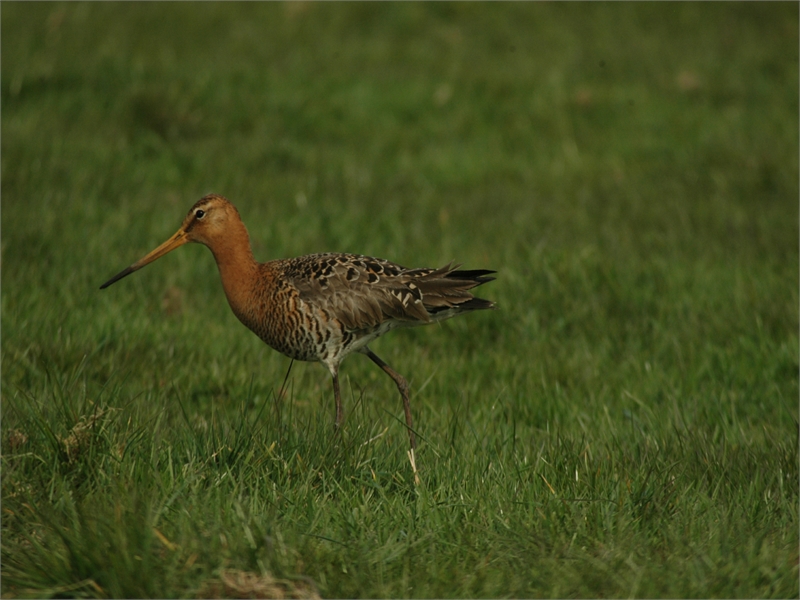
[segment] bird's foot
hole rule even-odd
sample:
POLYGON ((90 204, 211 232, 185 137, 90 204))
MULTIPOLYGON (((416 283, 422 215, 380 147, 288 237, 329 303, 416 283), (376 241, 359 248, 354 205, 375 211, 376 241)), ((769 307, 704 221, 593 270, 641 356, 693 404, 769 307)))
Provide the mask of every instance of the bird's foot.
POLYGON ((414 476, 414 482, 418 487, 421 483, 416 464, 415 455, 415 451, 413 447, 407 453, 409 458, 414 476))

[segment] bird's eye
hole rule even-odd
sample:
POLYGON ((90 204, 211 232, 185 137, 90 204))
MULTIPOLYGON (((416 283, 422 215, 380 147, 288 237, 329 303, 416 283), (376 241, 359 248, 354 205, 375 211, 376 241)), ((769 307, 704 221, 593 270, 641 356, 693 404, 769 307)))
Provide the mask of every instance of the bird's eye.
POLYGON ((195 212, 196 219, 200 220, 201 219, 205 216, 206 212, 200 209, 195 212))

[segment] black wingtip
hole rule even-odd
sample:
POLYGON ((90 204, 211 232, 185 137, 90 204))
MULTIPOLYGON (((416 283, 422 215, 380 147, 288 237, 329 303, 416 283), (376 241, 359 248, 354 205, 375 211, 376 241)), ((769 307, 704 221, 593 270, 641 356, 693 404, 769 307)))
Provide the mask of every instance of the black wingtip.
POLYGON ((123 278, 132 273, 135 270, 131 267, 128 267, 116 275, 100 286, 101 290, 106 288, 123 278))

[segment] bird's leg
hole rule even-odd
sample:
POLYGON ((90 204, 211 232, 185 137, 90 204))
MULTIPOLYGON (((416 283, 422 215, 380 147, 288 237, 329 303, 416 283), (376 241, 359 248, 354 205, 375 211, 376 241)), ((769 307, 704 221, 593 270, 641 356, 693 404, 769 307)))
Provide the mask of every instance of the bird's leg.
POLYGON ((343 412, 340 394, 340 388, 339 383, 338 370, 333 373, 333 384, 336 410, 335 425, 337 432, 340 430, 342 424, 343 416, 343 412))
POLYGON ((365 346, 360 351, 365 354, 376 364, 393 379, 397 386, 402 398, 411 447, 408 453, 409 458, 414 476, 414 481, 416 485, 420 485, 420 479, 416 464, 415 453, 416 445, 409 400, 408 396, 409 390, 408 384, 404 377, 395 371, 390 367, 367 347, 365 346))
POLYGON ((397 386, 402 398, 406 421, 411 446, 412 454, 416 447, 415 434, 413 429, 412 418, 409 400, 409 387, 405 378, 395 371, 367 347, 363 347, 360 351, 365 354, 376 364, 393 379, 397 386))

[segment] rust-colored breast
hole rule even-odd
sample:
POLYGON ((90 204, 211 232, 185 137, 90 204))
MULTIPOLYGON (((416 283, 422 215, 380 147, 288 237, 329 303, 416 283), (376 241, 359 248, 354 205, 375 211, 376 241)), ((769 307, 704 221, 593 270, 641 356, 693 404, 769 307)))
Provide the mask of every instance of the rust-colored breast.
POLYGON ((313 318, 313 311, 300 300, 297 289, 281 275, 280 265, 275 262, 258 265, 257 277, 252 279, 247 304, 233 310, 239 319, 260 338, 274 349, 292 358, 299 360, 318 360, 318 348, 320 341, 325 339, 326 333, 321 330, 319 318, 313 318))

